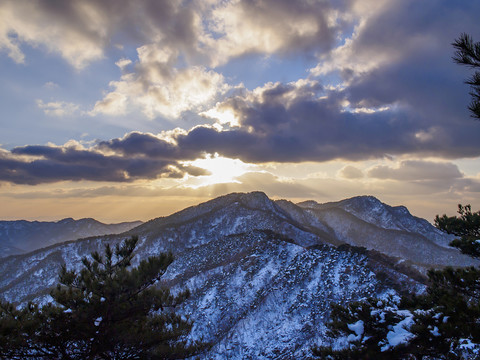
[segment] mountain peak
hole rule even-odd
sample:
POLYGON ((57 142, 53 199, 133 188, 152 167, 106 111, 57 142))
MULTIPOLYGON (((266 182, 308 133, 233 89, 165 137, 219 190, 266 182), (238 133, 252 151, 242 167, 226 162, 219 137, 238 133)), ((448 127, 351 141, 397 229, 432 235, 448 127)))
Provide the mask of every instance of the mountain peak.
POLYGON ((272 201, 264 192, 256 191, 255 192, 245 193, 240 193, 240 200, 244 205, 248 207, 272 210, 274 206, 272 201))
POLYGON ((384 205, 379 199, 374 196, 370 195, 360 195, 362 196, 357 196, 340 201, 340 203, 345 203, 350 205, 348 206, 366 207, 364 208, 378 207, 384 205))
POLYGON ((74 222, 75 220, 73 218, 69 217, 67 218, 65 218, 58 221, 56 223, 60 224, 64 224, 74 222))

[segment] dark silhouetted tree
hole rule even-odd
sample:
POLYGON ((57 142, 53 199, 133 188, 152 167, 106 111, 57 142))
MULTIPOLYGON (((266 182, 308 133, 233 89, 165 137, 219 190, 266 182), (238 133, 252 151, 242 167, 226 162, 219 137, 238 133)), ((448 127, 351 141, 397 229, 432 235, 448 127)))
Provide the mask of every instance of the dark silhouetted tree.
POLYGON ((138 241, 137 237, 132 237, 113 249, 107 244, 103 256, 97 252, 91 253, 91 259, 83 258, 83 269, 79 272, 68 270, 65 265, 61 268, 59 285, 50 293, 55 302, 42 307, 31 303, 21 309, 16 309, 12 304, 4 303, 0 304, 0 358, 9 359, 35 358, 40 359, 159 359, 182 358, 192 353, 198 344, 187 346, 185 339, 191 328, 191 324, 174 312, 174 308, 188 296, 188 290, 172 297, 168 288, 159 286, 159 281, 173 259, 172 254, 164 254, 141 261, 137 267, 132 267, 134 251, 138 241))
MULTIPOLYGON (((475 69, 480 68, 480 42, 475 43, 469 35, 464 33, 452 44, 456 50, 455 54, 453 58, 456 63, 466 65, 475 69)), ((472 90, 471 92, 472 100, 469 108, 474 118, 480 119, 480 71, 475 71, 472 77, 465 82, 470 85, 472 90)))

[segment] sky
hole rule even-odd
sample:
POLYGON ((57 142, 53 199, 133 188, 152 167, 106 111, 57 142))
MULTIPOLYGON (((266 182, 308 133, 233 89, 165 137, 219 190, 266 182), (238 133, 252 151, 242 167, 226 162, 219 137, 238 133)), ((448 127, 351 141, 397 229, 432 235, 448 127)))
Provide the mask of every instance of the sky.
POLYGON ((464 32, 480 42, 480 1, 463 0, 177 0, 1 0, 0 11, 0 219, 53 220, 90 217, 106 222, 153 219, 230 192, 264 191, 272 199, 335 201, 359 195, 373 195, 389 205, 406 205, 413 214, 433 221, 435 214, 454 214, 458 204, 471 204, 474 211, 480 208, 480 122, 471 117, 467 108, 470 101, 469 88, 464 82, 473 70, 454 63, 452 42, 464 32))

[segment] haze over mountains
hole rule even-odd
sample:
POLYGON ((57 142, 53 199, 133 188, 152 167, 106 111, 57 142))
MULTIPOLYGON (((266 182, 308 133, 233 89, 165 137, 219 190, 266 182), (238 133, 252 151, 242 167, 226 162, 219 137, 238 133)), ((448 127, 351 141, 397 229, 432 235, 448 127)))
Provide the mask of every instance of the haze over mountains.
POLYGON ((175 291, 189 287, 192 295, 177 311, 189 316, 193 323, 191 338, 210 342, 213 346, 205 356, 210 359, 279 358, 303 358, 309 355, 311 346, 327 341, 326 326, 331 302, 345 302, 368 297, 423 290, 426 270, 432 267, 478 265, 477 261, 448 246, 452 238, 433 227, 428 221, 412 216, 405 207, 390 207, 373 197, 363 196, 323 205, 312 201, 295 204, 286 200, 272 201, 263 192, 229 194, 165 217, 157 218, 117 235, 99 235, 54 245, 25 254, 0 258, 0 296, 8 301, 20 303, 32 300, 44 303, 49 301, 48 289, 56 284, 60 264, 66 263, 68 268, 81 269, 81 258, 96 250, 101 251, 105 243, 115 244, 132 235, 138 235, 140 240, 136 260, 171 250, 176 257, 163 279, 175 291))
POLYGON ((24 253, 61 242, 92 236, 122 233, 143 223, 140 221, 126 222, 115 224, 105 224, 90 218, 75 220, 71 218, 66 218, 55 222, 51 222, 27 221, 23 220, 15 221, 0 221, 0 257, 24 253))

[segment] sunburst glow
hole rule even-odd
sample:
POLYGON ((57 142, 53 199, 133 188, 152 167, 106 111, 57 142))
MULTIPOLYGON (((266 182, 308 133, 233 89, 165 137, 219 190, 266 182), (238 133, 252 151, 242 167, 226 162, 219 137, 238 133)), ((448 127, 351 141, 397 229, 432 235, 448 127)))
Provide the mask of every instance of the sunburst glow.
POLYGON ((202 176, 200 180, 201 183, 196 185, 206 185, 231 182, 239 182, 236 178, 246 173, 246 172, 255 170, 257 167, 256 165, 248 164, 238 159, 233 159, 220 156, 216 154, 212 156, 211 155, 203 159, 198 159, 187 164, 190 165, 202 168, 210 172, 211 174, 206 176, 202 176))

